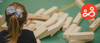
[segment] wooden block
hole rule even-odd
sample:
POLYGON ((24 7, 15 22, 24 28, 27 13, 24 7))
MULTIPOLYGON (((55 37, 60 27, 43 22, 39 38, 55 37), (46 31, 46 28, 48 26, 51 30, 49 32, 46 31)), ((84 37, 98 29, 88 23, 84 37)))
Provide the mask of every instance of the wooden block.
POLYGON ((74 40, 70 40, 69 43, 86 43, 84 41, 74 40))
POLYGON ((36 20, 32 20, 31 22, 37 23, 44 24, 44 21, 36 20))
POLYGON ((98 9, 96 10, 100 10, 100 3, 99 3, 94 6, 98 9))
POLYGON ((1 31, 1 27, 4 23, 4 20, 3 15, 0 15, 0 33, 1 31))
POLYGON ((54 6, 53 7, 42 13, 42 15, 51 15, 56 12, 58 11, 58 7, 54 6))
POLYGON ((94 33, 92 32, 80 32, 76 33, 70 33, 68 36, 70 40, 93 40, 94 38, 94 33))
POLYGON ((62 15, 62 17, 59 18, 59 20, 58 20, 58 25, 60 25, 57 31, 54 32, 53 34, 50 35, 52 37, 56 32, 59 31, 60 29, 62 27, 65 21, 67 19, 69 14, 68 13, 65 13, 62 15), (64 21, 63 22, 59 22, 60 21, 60 19, 63 19, 64 21), (59 24, 59 23, 61 23, 59 24))
POLYGON ((62 31, 64 31, 68 29, 68 28, 71 24, 73 20, 73 17, 68 17, 66 21, 65 22, 65 23, 62 28, 62 31))
POLYGON ((65 14, 63 12, 59 12, 58 20, 65 14))
POLYGON ((81 21, 83 17, 82 18, 80 11, 76 16, 74 20, 73 19, 73 23, 78 25, 81 21))
POLYGON ((39 10, 34 14, 39 15, 40 15, 44 12, 46 11, 44 10, 46 9, 42 8, 39 10))
POLYGON ((100 23, 100 18, 98 17, 89 27, 89 31, 92 31, 93 32, 99 27, 100 23))
POLYGON ((37 38, 37 43, 41 43, 42 42, 38 39, 37 38))
POLYGON ((76 24, 71 24, 69 28, 63 33, 63 38, 66 39, 68 38, 66 36, 70 34, 68 33, 71 33, 73 29, 78 25, 76 24))
POLYGON ((28 14, 27 20, 28 19, 39 20, 47 20, 51 17, 48 15, 38 15, 32 14, 28 14))
POLYGON ((34 31, 33 31, 36 38, 37 38, 42 34, 48 31, 46 28, 46 26, 42 25, 44 26, 38 27, 38 29, 37 29, 34 31))
POLYGON ((75 0, 75 2, 79 7, 80 8, 85 4, 81 1, 83 0, 75 0))
POLYGON ((74 33, 81 32, 81 27, 80 26, 76 26, 75 29, 73 29, 71 33, 74 33))
POLYGON ((50 35, 54 35, 55 33, 56 32, 60 29, 63 24, 65 20, 68 16, 69 15, 65 13, 61 18, 62 19, 59 19, 57 23, 47 28, 48 30, 49 31, 43 34, 38 37, 40 39, 45 38, 45 37, 50 35))
POLYGON ((8 23, 3 24, 1 27, 1 31, 6 30, 8 29, 7 24, 8 23))
POLYGON ((94 19, 90 20, 89 21, 90 25, 91 24, 96 20, 94 19))
POLYGON ((36 23, 37 24, 33 25, 31 30, 34 31, 36 28, 37 27, 41 25, 42 24, 36 23))
POLYGON ((31 22, 31 20, 27 20, 27 23, 23 25, 25 26, 28 26, 31 22))
MULTIPOLYGON (((75 29, 73 29, 71 33, 74 33, 81 32, 81 27, 80 26, 76 26, 75 29)), ((67 41, 69 41, 69 37, 67 37, 67 41)), ((69 34, 70 34, 70 33, 69 32, 69 34)), ((68 35, 67 34, 67 36, 68 36, 68 35)))

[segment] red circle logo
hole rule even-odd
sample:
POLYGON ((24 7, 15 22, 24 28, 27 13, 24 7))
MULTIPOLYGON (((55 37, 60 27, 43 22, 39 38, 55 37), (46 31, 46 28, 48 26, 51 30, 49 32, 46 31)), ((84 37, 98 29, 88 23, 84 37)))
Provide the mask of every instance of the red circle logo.
POLYGON ((82 6, 81 10, 81 14, 84 19, 89 20, 90 20, 96 17, 97 13, 97 11, 96 7, 92 4, 84 4, 86 5, 82 6))

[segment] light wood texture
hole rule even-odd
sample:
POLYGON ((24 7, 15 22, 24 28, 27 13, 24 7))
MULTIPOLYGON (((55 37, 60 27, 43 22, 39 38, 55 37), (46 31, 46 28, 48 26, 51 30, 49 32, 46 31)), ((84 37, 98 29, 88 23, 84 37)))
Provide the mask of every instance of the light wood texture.
POLYGON ((0 15, 0 32, 1 30, 2 32, 1 27, 4 23, 4 20, 3 15, 0 15))
POLYGON ((78 25, 81 21, 83 17, 82 17, 80 12, 79 12, 74 19, 73 22, 74 23, 78 25))
POLYGON ((83 0, 75 0, 75 2, 79 7, 80 8, 85 4, 81 1, 83 0))
POLYGON ((100 10, 100 3, 99 3, 94 6, 98 9, 96 10, 100 10))
POLYGON ((32 14, 28 14, 27 20, 28 19, 39 20, 47 20, 51 17, 48 15, 38 15, 32 14))
POLYGON ((36 38, 37 38, 42 34, 47 32, 49 30, 46 29, 46 25, 45 27, 44 25, 40 27, 34 31, 33 31, 36 38))
POLYGON ((90 25, 91 24, 96 20, 94 19, 90 20, 89 21, 90 25))
MULTIPOLYGON (((57 31, 56 31, 50 35, 52 37, 56 32, 60 30, 61 27, 63 27, 63 23, 64 24, 66 19, 67 19, 69 14, 67 13, 65 13, 61 16, 63 17, 61 17, 57 20, 59 21, 59 19, 63 19, 64 21, 60 23, 60 25, 57 31)), ((59 23, 60 22, 58 22, 58 23, 59 23)))
POLYGON ((74 40, 70 40, 69 43, 86 43, 84 41, 74 40))
POLYGON ((46 9, 42 8, 39 10, 34 14, 39 15, 40 15, 44 12, 46 11, 44 10, 46 9))
POLYGON ((62 28, 62 31, 66 31, 71 24, 73 20, 73 17, 68 17, 66 21, 65 22, 65 23, 62 28))
POLYGON ((89 31, 92 31, 93 32, 99 27, 100 23, 100 18, 98 17, 89 27, 89 31))
POLYGON ((42 13, 42 15, 51 15, 56 12, 58 11, 58 7, 54 6, 53 7, 42 13))
POLYGON ((59 21, 55 24, 47 28, 48 30, 48 32, 43 33, 45 34, 39 35, 41 36, 37 38, 41 39, 44 38, 47 36, 56 34, 54 33, 56 32, 60 29, 63 24, 65 20, 68 16, 68 14, 64 14, 59 21), (52 34, 52 33, 53 33, 54 34, 52 34))
MULTIPOLYGON (((73 29, 71 33, 74 33, 81 32, 81 27, 80 26, 76 26, 75 29, 73 29)), ((69 37, 67 35, 67 41, 69 41, 69 37)), ((69 32, 69 34, 70 34, 70 33, 69 32)))
POLYGON ((42 42, 38 39, 36 39, 37 43, 41 43, 42 42))
POLYGON ((76 33, 70 33, 68 36, 70 40, 93 40, 94 38, 94 33, 92 32, 80 32, 76 33))
POLYGON ((44 21, 36 20, 32 20, 31 22, 37 23, 44 24, 44 21))
POLYGON ((58 15, 58 20, 65 14, 63 12, 59 12, 58 15))
POLYGON ((68 33, 71 33, 73 29, 78 25, 76 24, 71 24, 69 28, 63 33, 63 38, 67 40, 67 37, 66 36, 70 34, 68 33))
POLYGON ((75 29, 73 29, 71 33, 74 33, 81 32, 81 27, 80 26, 76 26, 75 29))

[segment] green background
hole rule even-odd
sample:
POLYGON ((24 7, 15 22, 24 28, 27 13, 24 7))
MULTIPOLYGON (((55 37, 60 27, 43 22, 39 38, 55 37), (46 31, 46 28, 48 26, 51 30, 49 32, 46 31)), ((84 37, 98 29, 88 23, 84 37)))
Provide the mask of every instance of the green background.
MULTIPOLYGON (((45 8, 46 10, 52 7, 53 6, 57 6, 59 10, 60 9, 61 9, 75 2, 75 0, 3 0, 3 3, 0 4, 0 14, 3 15, 6 8, 6 7, 15 1, 17 1, 22 4, 27 8, 29 14, 30 13, 34 13, 40 9, 41 8, 45 8)), ((64 39, 63 38, 63 33, 65 33, 61 30, 59 30, 53 37, 49 37, 49 36, 43 39, 41 39, 41 43, 69 43, 64 39)), ((75 17, 78 13, 79 11, 80 13, 80 8, 76 5, 73 6, 68 9, 62 12, 69 13, 69 17, 70 16, 74 18, 75 18, 75 17)), ((83 19, 79 25, 80 26, 82 27, 81 31, 84 32, 88 32, 89 31, 89 27, 90 25, 88 20, 83 19)), ((90 42, 87 43, 100 43, 100 25, 98 28, 94 33, 95 35, 94 36, 94 40, 90 42)), ((100 0, 86 0, 82 1, 86 4, 86 3, 90 3, 95 5, 96 4, 100 3, 100 0)), ((99 12, 98 10, 97 15, 95 19, 98 17, 100 17, 100 10, 99 12)))

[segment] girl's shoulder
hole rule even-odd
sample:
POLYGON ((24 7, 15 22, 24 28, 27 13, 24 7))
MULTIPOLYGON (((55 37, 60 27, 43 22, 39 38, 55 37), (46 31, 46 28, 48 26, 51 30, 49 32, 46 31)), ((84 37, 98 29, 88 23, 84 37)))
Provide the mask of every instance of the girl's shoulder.
POLYGON ((3 37, 7 35, 8 33, 7 34, 6 30, 4 30, 0 32, 0 36, 3 37))

